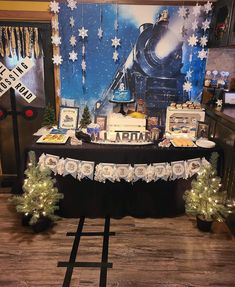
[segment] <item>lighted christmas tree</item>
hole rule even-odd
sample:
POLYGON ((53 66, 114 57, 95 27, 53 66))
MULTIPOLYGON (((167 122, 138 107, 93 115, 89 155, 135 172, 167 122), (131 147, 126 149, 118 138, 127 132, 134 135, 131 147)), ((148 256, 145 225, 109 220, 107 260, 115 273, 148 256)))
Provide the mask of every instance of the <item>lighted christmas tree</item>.
POLYGON ((55 111, 51 104, 49 103, 45 108, 43 116, 42 125, 42 127, 47 126, 49 128, 50 128, 54 125, 56 124, 55 111))
POLYGON ((54 187, 55 181, 50 175, 51 171, 47 168, 41 171, 40 168, 36 163, 35 157, 35 153, 31 151, 29 154, 29 161, 28 166, 25 172, 26 178, 23 185, 23 190, 24 192, 22 196, 13 196, 12 201, 16 206, 17 213, 18 212, 31 217, 29 224, 32 225, 36 223, 40 218, 45 217, 50 219, 53 221, 59 218, 53 213, 59 208, 57 204, 62 197, 63 199, 63 194, 59 193, 57 188, 54 187))
POLYGON ((184 195, 185 203, 185 207, 186 213, 191 215, 200 216, 207 221, 212 220, 223 221, 228 215, 234 211, 233 208, 235 206, 234 202, 227 200, 227 191, 221 191, 221 178, 217 176, 216 170, 217 166, 218 153, 212 153, 212 155, 209 163, 201 167, 196 179, 192 181, 191 190, 187 190, 184 195))
POLYGON ((80 122, 82 128, 83 127, 87 127, 92 121, 91 122, 91 117, 88 106, 86 105, 83 111, 82 118, 80 122))

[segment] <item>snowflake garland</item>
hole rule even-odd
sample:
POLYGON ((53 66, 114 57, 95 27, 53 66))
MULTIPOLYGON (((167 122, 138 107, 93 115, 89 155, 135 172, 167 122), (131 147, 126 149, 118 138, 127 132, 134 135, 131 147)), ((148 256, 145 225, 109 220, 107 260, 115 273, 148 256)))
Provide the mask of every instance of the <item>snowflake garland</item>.
POLYGON ((188 81, 186 81, 183 85, 183 90, 187 92, 190 92, 192 89, 192 83, 188 81))
POLYGON ((195 31, 198 27, 198 22, 199 21, 195 20, 194 21, 192 24, 192 30, 195 31))
POLYGON ((188 14, 188 9, 183 6, 179 8, 178 10, 178 14, 181 18, 185 18, 183 19, 187 18, 188 14))
POLYGON ((53 12, 55 14, 59 13, 60 8, 59 3, 54 0, 55 1, 51 1, 49 5, 50 7, 51 12, 53 12))
POLYGON ((198 41, 197 36, 196 37, 193 33, 189 38, 188 40, 189 46, 193 47, 194 46, 196 45, 198 41))
POLYGON ((198 5, 198 3, 193 7, 193 11, 192 13, 196 18, 199 14, 200 16, 201 6, 202 5, 198 5))
POLYGON ((203 23, 202 21, 202 28, 204 31, 205 32, 208 28, 209 30, 210 24, 210 20, 209 22, 207 18, 203 23))
POLYGON ((72 11, 77 8, 77 4, 75 0, 67 0, 67 4, 68 8, 70 8, 72 11))
POLYGON ((56 47, 60 45, 61 43, 61 37, 58 35, 54 35, 51 37, 52 41, 52 45, 53 43, 56 47))
POLYGON ((207 36, 203 35, 200 39, 199 41, 201 46, 204 48, 206 46, 207 46, 208 39, 207 36))
POLYGON ((70 25, 72 29, 75 25, 75 19, 72 17, 74 16, 70 17, 70 25))
POLYGON ((212 3, 208 1, 205 5, 204 3, 204 9, 207 15, 212 9, 212 3))
POLYGON ((54 55, 52 59, 53 63, 53 64, 57 65, 57 66, 62 64, 63 60, 61 55, 57 54, 55 55, 54 55))
POLYGON ((59 29, 59 23, 57 19, 52 19, 51 23, 52 25, 52 29, 54 29, 56 31, 60 30, 59 29))
POLYGON ((202 60, 206 58, 207 58, 207 51, 204 49, 203 49, 199 51, 198 54, 198 59, 199 57, 201 61, 202 60))
POLYGON ((78 59, 78 55, 73 49, 72 52, 69 53, 69 60, 72 60, 73 62, 77 60, 78 59))
POLYGON ((103 31, 102 27, 103 13, 101 6, 100 4, 100 25, 98 29, 97 35, 100 41, 103 37, 103 31))
POLYGON ((79 33, 79 37, 81 37, 82 39, 86 39, 84 38, 88 37, 88 29, 85 29, 84 26, 80 29, 78 29, 79 33))
POLYGON ((72 47, 76 46, 77 41, 75 36, 73 34, 70 38, 70 44, 72 47))
POLYGON ((116 50, 114 50, 112 58, 114 62, 117 62, 119 59, 119 54, 117 50, 120 45, 121 47, 121 39, 117 37, 119 24, 118 23, 118 6, 116 3, 116 17, 114 21, 115 37, 111 39, 112 44, 111 44, 114 49, 116 50))

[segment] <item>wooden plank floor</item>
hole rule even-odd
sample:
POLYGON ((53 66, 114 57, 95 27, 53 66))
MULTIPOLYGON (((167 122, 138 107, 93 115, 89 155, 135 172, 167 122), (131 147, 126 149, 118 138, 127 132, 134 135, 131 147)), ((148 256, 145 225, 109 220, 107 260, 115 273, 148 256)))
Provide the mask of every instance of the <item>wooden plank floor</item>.
MULTIPOLYGON (((214 225, 214 233, 201 233, 195 227, 195 222, 184 215, 176 218, 148 219, 136 219, 129 217, 118 220, 111 219, 110 231, 115 231, 116 235, 109 238, 109 262, 113 262, 113 269, 108 269, 107 282, 107 287, 194 287, 204 287, 208 286, 219 287, 235 287, 235 242, 224 225, 214 225)), ((74 238, 65 236, 67 232, 76 232, 79 219, 63 219, 49 232, 42 234, 34 234, 27 228, 21 226, 19 217, 7 201, 9 194, 0 194, 0 287, 62 287, 66 268, 57 267, 58 261, 68 261, 74 238)), ((101 261, 102 247, 102 237, 82 237, 76 261, 101 261)), ((100 269, 95 268, 75 268, 73 274, 70 287, 94 287, 99 286, 100 269)), ((104 219, 85 219, 84 231, 103 231, 104 219)))

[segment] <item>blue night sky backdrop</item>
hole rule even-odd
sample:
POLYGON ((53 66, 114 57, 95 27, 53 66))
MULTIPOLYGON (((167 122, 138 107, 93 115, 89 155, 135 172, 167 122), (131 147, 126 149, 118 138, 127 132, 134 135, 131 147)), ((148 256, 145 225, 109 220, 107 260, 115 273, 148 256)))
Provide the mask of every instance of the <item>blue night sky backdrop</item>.
MULTIPOLYGON (((118 24, 119 24, 117 37, 121 39, 121 45, 117 49, 119 56, 119 60, 115 63, 112 58, 114 50, 111 39, 115 37, 116 33, 114 27, 114 22, 116 18, 116 5, 110 4, 80 4, 73 11, 68 7, 66 3, 60 3, 59 26, 61 39, 60 52, 63 59, 63 63, 60 67, 61 87, 61 97, 68 99, 75 99, 77 104, 82 110, 86 103, 92 109, 96 101, 102 98, 102 94, 111 82, 115 72, 128 56, 139 35, 139 26, 144 23, 154 23, 159 14, 162 10, 167 9, 170 15, 169 26, 179 37, 183 37, 180 35, 182 24, 188 29, 188 35, 184 37, 185 42, 183 46, 183 66, 180 72, 185 73, 191 68, 193 71, 192 77, 193 89, 191 93, 192 100, 200 99, 200 94, 202 90, 206 60, 200 60, 197 56, 197 52, 202 48, 198 45, 192 49, 187 42, 188 37, 192 35, 193 32, 191 28, 192 22, 192 16, 184 20, 177 13, 179 6, 122 5, 118 5, 118 24), (81 65, 82 57, 82 48, 83 40, 78 35, 78 31, 83 25, 88 31, 88 37, 85 38, 86 54, 86 65, 87 63, 85 88, 83 90, 81 65), (102 21, 101 25, 104 32, 102 40, 100 40, 97 35, 100 24, 100 9, 102 9, 102 21), (78 54, 78 60, 72 62, 69 58, 69 53, 74 49, 78 54), (76 37, 77 43, 75 47, 72 47, 69 40, 72 35, 76 37), (72 15, 75 20, 75 26, 71 28, 69 20, 72 15), (193 54, 193 60, 191 64, 189 62, 189 55, 192 50, 193 54)), ((202 35, 203 29, 198 29, 194 32, 197 36, 202 35)), ((199 25, 206 18, 198 17, 199 25)), ((192 7, 187 8, 192 9, 192 7)))

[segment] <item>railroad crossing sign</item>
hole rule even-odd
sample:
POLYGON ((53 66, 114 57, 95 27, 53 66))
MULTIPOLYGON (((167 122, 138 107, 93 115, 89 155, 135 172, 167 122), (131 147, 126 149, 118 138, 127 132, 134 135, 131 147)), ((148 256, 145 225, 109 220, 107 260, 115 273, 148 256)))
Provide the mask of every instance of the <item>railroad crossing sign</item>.
POLYGON ((26 102, 30 103, 37 97, 20 81, 19 81, 21 77, 27 73, 33 66, 33 62, 29 59, 31 58, 25 57, 12 71, 8 70, 0 61, 0 97, 8 90, 12 87, 13 89, 19 93, 21 97, 23 97, 26 102))

